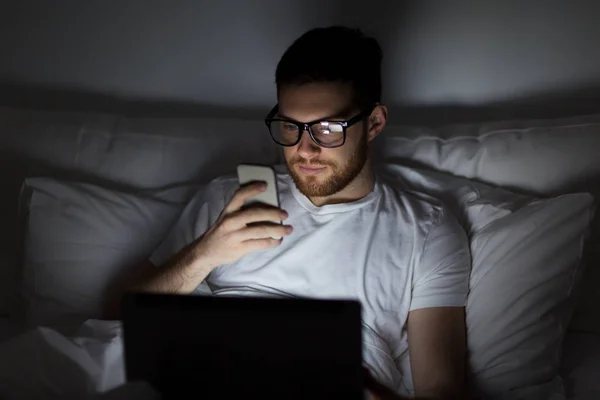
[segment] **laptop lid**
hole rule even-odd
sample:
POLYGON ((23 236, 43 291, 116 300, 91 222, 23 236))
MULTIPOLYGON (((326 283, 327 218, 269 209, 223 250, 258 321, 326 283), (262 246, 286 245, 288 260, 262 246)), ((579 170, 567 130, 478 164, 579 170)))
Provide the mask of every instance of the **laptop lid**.
POLYGON ((281 299, 274 298, 197 296, 139 293, 126 294, 122 302, 125 361, 127 381, 144 380, 152 384, 166 399, 191 395, 206 399, 238 398, 256 394, 259 398, 313 399, 330 398, 363 399, 363 382, 360 302, 352 300, 281 299))

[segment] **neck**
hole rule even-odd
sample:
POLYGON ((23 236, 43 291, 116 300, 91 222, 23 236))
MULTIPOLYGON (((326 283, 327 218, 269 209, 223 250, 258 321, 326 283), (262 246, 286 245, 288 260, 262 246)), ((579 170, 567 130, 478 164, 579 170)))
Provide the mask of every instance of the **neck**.
POLYGON ((358 200, 366 196, 373 190, 375 181, 375 175, 371 165, 370 158, 368 158, 360 173, 342 190, 330 196, 320 197, 309 197, 309 199, 315 206, 320 207, 324 205, 346 203, 358 200))

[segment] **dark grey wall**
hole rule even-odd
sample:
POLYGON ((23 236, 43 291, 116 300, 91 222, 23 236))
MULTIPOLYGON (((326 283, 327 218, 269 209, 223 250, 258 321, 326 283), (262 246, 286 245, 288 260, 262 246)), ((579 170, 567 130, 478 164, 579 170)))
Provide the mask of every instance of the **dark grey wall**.
POLYGON ((11 96, 13 87, 45 87, 124 98, 192 102, 217 110, 248 110, 253 115, 261 115, 275 100, 273 77, 275 66, 284 49, 298 36, 312 27, 334 24, 355 25, 378 37, 385 51, 385 94, 388 104, 425 108, 441 106, 479 106, 523 99, 572 96, 596 98, 600 81, 600 2, 592 0, 532 0, 528 1, 426 0, 403 1, 313 0, 202 1, 198 0, 42 1, 15 0, 3 6, 0 15, 0 84, 4 85, 4 98, 11 96))
POLYGON ((552 0, 538 1, 440 1, 413 2, 406 10, 405 23, 396 33, 396 42, 388 59, 391 94, 394 101, 423 104, 457 102, 471 104, 485 103, 526 96, 532 96, 549 92, 593 87, 600 84, 600 25, 597 20, 600 15, 600 2, 552 0))

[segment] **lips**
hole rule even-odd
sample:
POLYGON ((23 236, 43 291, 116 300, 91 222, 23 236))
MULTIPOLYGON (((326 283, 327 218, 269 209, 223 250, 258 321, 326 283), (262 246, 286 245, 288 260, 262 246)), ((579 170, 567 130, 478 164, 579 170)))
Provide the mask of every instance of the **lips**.
POLYGON ((314 166, 298 165, 299 170, 304 174, 309 175, 317 175, 323 172, 328 167, 324 166, 314 166))

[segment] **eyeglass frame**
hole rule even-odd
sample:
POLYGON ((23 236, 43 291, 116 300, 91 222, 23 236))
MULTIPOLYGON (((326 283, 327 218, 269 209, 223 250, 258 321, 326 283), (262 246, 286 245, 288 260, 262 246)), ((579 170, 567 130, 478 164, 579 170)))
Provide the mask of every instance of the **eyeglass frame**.
POLYGON ((296 146, 301 140, 304 131, 307 131, 313 142, 320 147, 325 148, 335 148, 343 146, 345 144, 347 133, 347 129, 364 119, 366 117, 370 116, 374 110, 381 103, 375 103, 369 112, 364 111, 345 121, 331 120, 321 119, 306 123, 302 123, 294 120, 282 118, 272 118, 279 110, 279 104, 276 104, 268 114, 264 121, 274 142, 281 146, 288 147, 296 146), (326 146, 319 143, 315 138, 312 132, 311 126, 323 122, 329 122, 341 125, 343 133, 343 138, 341 144, 333 146, 326 146), (276 121, 288 122, 297 126, 299 130, 298 138, 296 142, 292 144, 283 144, 277 141, 273 136, 271 129, 271 123, 276 121))

